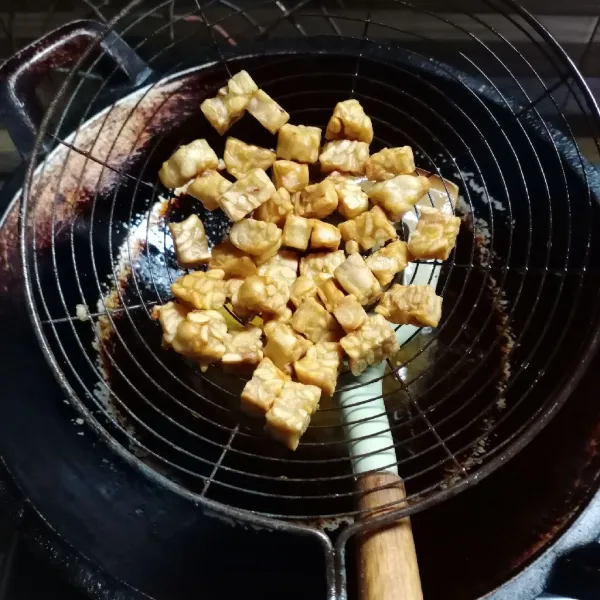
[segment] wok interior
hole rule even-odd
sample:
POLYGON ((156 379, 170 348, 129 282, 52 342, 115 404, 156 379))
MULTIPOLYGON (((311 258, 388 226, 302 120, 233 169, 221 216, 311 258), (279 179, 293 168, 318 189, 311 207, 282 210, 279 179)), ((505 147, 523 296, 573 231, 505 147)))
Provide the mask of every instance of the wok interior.
MULTIPOLYGON (((301 53, 241 59, 229 63, 232 73, 243 68, 292 115, 291 122, 324 127, 336 102, 354 95, 374 121, 373 152, 385 146, 412 145, 418 167, 446 176, 459 186, 462 199, 456 213, 464 218, 455 253, 443 268, 438 291, 444 298, 443 321, 438 331, 423 330, 401 352, 383 381, 383 389, 399 463, 412 502, 417 503, 472 474, 549 409, 578 361, 585 356, 587 339, 595 326, 587 272, 598 266, 598 252, 591 226, 599 210, 586 178, 593 177, 580 162, 564 158, 572 148, 530 115, 518 120, 513 106, 492 93, 482 93, 477 78, 459 77, 449 69, 412 60, 390 60, 378 47, 364 49, 358 74, 356 56, 301 53)), ((186 196, 170 200, 156 179, 159 166, 178 145, 204 136, 220 157, 225 143, 198 112, 174 118, 173 126, 156 132, 145 154, 133 164, 114 193, 84 199, 74 226, 56 233, 54 247, 35 254, 40 281, 35 290, 38 311, 52 321, 42 325, 53 350, 80 400, 118 441, 157 470, 195 492, 227 504, 286 518, 344 517, 356 512, 356 491, 335 397, 323 402, 298 450, 292 454, 264 437, 259 426, 243 417, 236 406, 244 379, 212 367, 205 374, 160 346, 160 327, 149 318, 152 305, 169 301, 169 285, 179 274, 167 225, 195 211, 203 220, 213 245, 228 231, 224 216, 207 212, 186 196), (113 310, 89 321, 60 320, 82 304, 95 314, 98 300, 110 296, 113 310)), ((199 101, 227 79, 221 65, 186 76, 185 85, 199 101)), ((273 148, 276 140, 248 115, 228 132, 247 142, 273 148)), ((56 203, 60 203, 60 182, 56 182, 56 203)))

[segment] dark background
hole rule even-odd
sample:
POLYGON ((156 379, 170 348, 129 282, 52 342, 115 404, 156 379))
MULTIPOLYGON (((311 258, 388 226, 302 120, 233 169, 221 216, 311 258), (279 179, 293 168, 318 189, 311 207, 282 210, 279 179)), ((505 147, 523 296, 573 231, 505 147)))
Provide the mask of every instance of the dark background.
MULTIPOLYGON (((94 18, 101 21, 108 20, 128 3, 123 0, 3 0, 0 4, 0 62, 30 42, 52 29, 77 18, 94 18)), ((524 0, 520 3, 536 16, 566 50, 585 76, 596 98, 600 99, 600 3, 596 0, 524 0)), ((459 11, 472 11, 490 23, 522 52, 532 59, 534 65, 546 79, 548 87, 559 84, 553 93, 567 114, 578 112, 567 86, 561 86, 550 66, 537 63, 538 56, 531 50, 531 42, 506 23, 503 17, 493 19, 490 15, 495 9, 507 5, 497 0, 413 0, 413 5, 448 15, 449 21, 466 22, 466 17, 456 16, 459 11)), ((330 13, 364 15, 367 5, 372 4, 373 19, 399 26, 407 21, 406 11, 391 0, 375 0, 370 3, 363 0, 329 0, 323 4, 330 13)), ((465 39, 458 40, 456 34, 437 26, 432 28, 431 20, 416 17, 413 13, 408 16, 411 30, 416 28, 426 37, 435 39, 458 52, 465 47, 465 39)), ((6 131, 0 125, 0 178, 4 179, 14 171, 20 160, 6 131)), ((155 18, 157 28, 163 22, 196 9, 194 0, 174 0, 159 11, 155 18)), ((576 128, 580 146, 592 162, 600 162, 593 141, 576 128)), ((60 69, 37 91, 43 100, 50 99, 61 76, 60 69)), ((522 74, 523 63, 509 58, 507 65, 518 75, 522 74)), ((500 65, 490 63, 485 71, 492 76, 496 70, 499 79, 503 77, 500 65)), ((277 13, 280 9, 267 7, 259 13, 266 21, 273 12, 277 13)), ((279 5, 289 9, 293 8, 299 0, 285 0, 279 5)), ((251 3, 240 0, 233 3, 242 9, 251 3)), ((144 31, 138 31, 135 35, 143 35, 144 31)), ((495 43, 484 36, 484 41, 495 43)), ((218 8, 219 1, 211 4, 218 8)))

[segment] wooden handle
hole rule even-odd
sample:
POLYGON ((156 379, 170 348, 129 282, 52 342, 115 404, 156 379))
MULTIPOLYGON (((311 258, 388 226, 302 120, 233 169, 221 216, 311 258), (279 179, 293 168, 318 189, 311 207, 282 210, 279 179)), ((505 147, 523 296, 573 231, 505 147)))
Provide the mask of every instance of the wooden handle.
MULTIPOLYGON (((414 542, 409 518, 404 518, 387 527, 363 534, 359 541, 359 565, 361 600, 423 600, 422 590, 414 542)), ((365 518, 379 516, 387 511, 401 507, 406 494, 403 482, 398 475, 386 472, 363 475, 359 481, 359 489, 364 494, 361 499, 360 506, 365 518), (382 509, 377 508, 393 502, 397 503, 392 508, 382 509), (394 485, 385 489, 373 491, 368 490, 392 484, 394 485)))

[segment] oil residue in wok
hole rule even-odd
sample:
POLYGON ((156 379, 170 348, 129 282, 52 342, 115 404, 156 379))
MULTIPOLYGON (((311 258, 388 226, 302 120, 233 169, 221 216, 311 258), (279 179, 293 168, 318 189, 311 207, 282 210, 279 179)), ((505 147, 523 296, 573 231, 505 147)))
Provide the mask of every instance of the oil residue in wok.
MULTIPOLYGON (((170 299, 170 283, 180 275, 166 225, 169 219, 178 220, 192 211, 201 213, 212 245, 227 233, 227 224, 213 213, 204 213, 197 203, 183 195, 173 200, 159 199, 150 211, 142 212, 129 222, 114 254, 118 285, 110 283, 98 307, 111 314, 101 314, 96 323, 98 358, 113 396, 100 393, 103 385, 96 386, 109 412, 130 431, 129 448, 154 468, 192 490, 229 504, 269 514, 309 516, 350 513, 355 510, 354 483, 335 400, 317 413, 301 447, 291 458, 285 450, 263 436, 261 429, 238 413, 237 404, 244 379, 212 367, 205 374, 160 347, 160 328, 150 317, 151 306, 170 299), (214 475, 215 464, 220 465, 214 481, 207 486, 206 481, 214 475), (243 475, 249 471, 260 477, 243 475)), ((455 418, 468 420, 483 408, 475 402, 467 414, 452 416, 465 397, 464 377, 471 376, 471 388, 482 382, 472 372, 485 374, 490 370, 478 368, 487 348, 506 323, 491 281, 484 282, 478 269, 460 302, 455 301, 462 287, 453 287, 457 278, 445 268, 441 279, 448 284, 444 293, 445 311, 454 306, 451 318, 439 334, 426 329, 401 350, 394 363, 398 379, 389 371, 384 381, 384 393, 401 472, 412 494, 439 482, 446 486, 460 475, 428 427, 421 410, 444 438, 447 427, 456 428, 455 418), (486 286, 479 311, 461 327, 483 282, 486 286), (462 359, 462 364, 443 386, 431 387, 462 359), (449 390, 458 383, 457 390, 439 404, 440 389, 449 390), (465 361, 464 354, 480 336, 465 361), (439 461, 439 467, 427 469, 439 461)), ((502 369, 492 385, 499 400, 486 417, 467 429, 452 449, 468 438, 480 437, 503 406, 499 392, 508 372, 502 369)), ((485 449, 485 436, 474 448, 456 457, 465 468, 475 467, 485 449)), ((468 245, 473 237, 473 222, 467 215, 463 220, 458 246, 468 245)), ((505 363, 505 349, 499 347, 484 360, 492 368, 505 363)), ((339 518, 317 519, 322 527, 337 526, 339 518)), ((476 237, 481 248, 485 249, 486 236, 476 237)))

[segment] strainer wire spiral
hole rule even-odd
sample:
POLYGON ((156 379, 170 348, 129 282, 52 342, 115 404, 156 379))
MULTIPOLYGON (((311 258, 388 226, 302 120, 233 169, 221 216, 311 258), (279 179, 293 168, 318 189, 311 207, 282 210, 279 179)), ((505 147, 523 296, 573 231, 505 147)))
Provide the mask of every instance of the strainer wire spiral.
MULTIPOLYGON (((597 175, 579 151, 563 99, 567 90, 588 138, 597 139, 598 108, 579 72, 554 39, 531 15, 511 1, 479 3, 488 11, 462 11, 460 3, 444 3, 444 14, 428 10, 429 3, 392 2, 407 27, 396 27, 383 8, 348 9, 328 3, 303 1, 290 6, 268 0, 246 8, 219 0, 180 9, 175 2, 134 2, 108 20, 105 37, 113 32, 126 39, 152 70, 138 74, 145 84, 123 105, 110 100, 100 118, 94 116, 109 85, 119 78, 118 66, 103 80, 95 76, 100 38, 91 44, 68 76, 45 116, 32 154, 21 207, 21 247, 30 315, 50 365, 87 423, 121 455, 156 480, 211 511, 259 525, 318 536, 327 553, 330 594, 335 594, 333 559, 343 566, 345 542, 359 531, 426 509, 479 482, 527 444, 559 410, 591 358, 598 340, 597 290, 591 290, 588 277, 597 270, 595 225, 597 175), (390 362, 382 385, 399 468, 408 490, 407 504, 380 519, 348 526, 333 543, 319 528, 357 517, 358 494, 335 401, 323 407, 294 455, 266 440, 262 431, 240 417, 236 404, 240 380, 198 371, 160 349, 159 326, 151 320, 152 307, 170 300, 169 284, 178 274, 167 224, 189 210, 198 212, 216 237, 226 231, 222 219, 168 196, 158 182, 156 167, 177 145, 198 137, 216 138, 206 123, 202 129, 181 128, 189 115, 173 117, 173 127, 158 127, 161 111, 179 101, 190 111, 241 68, 247 68, 257 82, 292 114, 292 122, 323 126, 335 103, 350 96, 359 99, 373 119, 375 134, 372 152, 384 146, 412 145, 420 167, 458 184, 462 200, 455 210, 465 221, 456 251, 442 267, 438 293, 444 297, 444 317, 438 330, 414 333, 397 361, 390 362), (74 196, 84 188, 88 169, 96 169, 97 188, 65 230, 62 225, 63 182, 76 183, 74 196), (135 140, 128 137, 129 122, 142 112, 146 121, 135 140), (535 61, 510 39, 526 37, 535 61), (127 145, 139 151, 130 162, 118 161, 127 145), (51 213, 41 211, 41 197, 53 196, 51 213), (158 92, 162 99, 145 112, 146 101, 158 92), (104 178, 117 178, 109 195, 103 187, 104 178), (460 49, 451 53, 441 39, 456 42, 460 49), (202 48, 195 56, 185 54, 191 43, 202 48), (50 249, 39 241, 50 232, 50 249), (63 161, 58 177, 55 173, 58 155, 63 161), (44 157, 46 145, 57 147, 44 157), (541 75, 532 65, 544 64, 541 75)), ((263 146, 264 133, 249 129, 243 139, 263 146)), ((344 569, 338 568, 338 591, 345 590, 344 569)), ((358 385, 346 378, 338 392, 358 385)))

